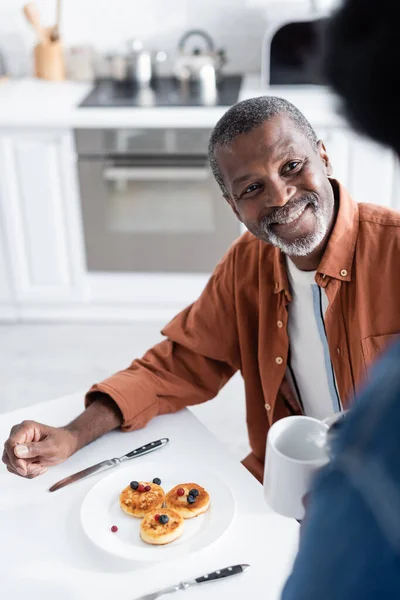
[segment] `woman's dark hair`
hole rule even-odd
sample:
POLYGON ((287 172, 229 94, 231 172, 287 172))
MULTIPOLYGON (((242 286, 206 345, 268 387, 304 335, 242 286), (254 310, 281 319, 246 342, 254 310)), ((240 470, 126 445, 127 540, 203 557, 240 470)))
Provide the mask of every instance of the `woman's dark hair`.
POLYGON ((327 82, 340 97, 342 111, 355 129, 392 148, 400 155, 400 91, 398 87, 400 82, 400 0, 345 0, 342 7, 329 19, 325 34, 325 43, 323 65, 327 82))

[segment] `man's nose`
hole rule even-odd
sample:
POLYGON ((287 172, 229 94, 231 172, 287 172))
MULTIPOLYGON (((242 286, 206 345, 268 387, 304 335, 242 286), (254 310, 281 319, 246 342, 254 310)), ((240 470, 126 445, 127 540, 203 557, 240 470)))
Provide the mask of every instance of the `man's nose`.
POLYGON ((281 207, 286 205, 295 195, 296 191, 296 186, 290 185, 286 182, 281 180, 272 180, 267 183, 266 188, 266 194, 268 205, 271 207, 281 207))

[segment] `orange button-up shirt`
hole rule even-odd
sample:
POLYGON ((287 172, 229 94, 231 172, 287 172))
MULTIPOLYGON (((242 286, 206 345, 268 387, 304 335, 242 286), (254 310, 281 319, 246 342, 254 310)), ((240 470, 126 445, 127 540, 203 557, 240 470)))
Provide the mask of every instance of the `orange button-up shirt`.
MULTIPOLYGON (((236 371, 240 370, 245 382, 247 423, 252 454, 243 462, 253 474, 262 479, 267 431, 272 423, 287 415, 301 413, 301 409, 285 377, 289 348, 287 306, 291 299, 284 257, 280 250, 255 238, 247 231, 232 246, 217 266, 199 299, 176 316, 162 331, 166 339, 152 348, 140 359, 134 360, 129 368, 92 387, 86 398, 88 404, 95 396, 93 392, 105 392, 118 404, 123 416, 122 430, 140 429, 154 416, 171 412, 212 399, 236 371)), ((338 186, 339 206, 336 222, 315 278, 317 284, 325 289, 329 302, 325 317, 326 334, 340 397, 345 407, 353 395, 357 385, 365 379, 368 366, 400 330, 400 214, 380 206, 355 203, 343 187, 333 181, 334 187, 338 186)))

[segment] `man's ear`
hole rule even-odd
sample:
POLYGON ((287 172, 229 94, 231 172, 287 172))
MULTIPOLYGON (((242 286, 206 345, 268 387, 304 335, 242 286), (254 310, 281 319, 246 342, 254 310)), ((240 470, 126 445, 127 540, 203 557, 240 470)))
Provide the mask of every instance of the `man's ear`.
POLYGON ((237 218, 242 222, 242 220, 237 209, 233 199, 229 196, 226 194, 223 195, 223 196, 226 201, 227 201, 237 218))
POLYGON ((318 142, 318 152, 322 161, 323 161, 325 168, 326 173, 328 177, 332 175, 333 171, 332 165, 331 163, 324 144, 320 139, 318 142))

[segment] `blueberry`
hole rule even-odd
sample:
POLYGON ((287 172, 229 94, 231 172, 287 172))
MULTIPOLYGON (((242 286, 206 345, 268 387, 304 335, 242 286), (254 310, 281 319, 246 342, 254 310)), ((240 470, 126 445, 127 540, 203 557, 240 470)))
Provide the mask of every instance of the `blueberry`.
POLYGON ((130 485, 131 489, 135 490, 139 487, 139 483, 137 481, 134 481, 130 482, 130 485))
POLYGON ((157 485, 161 485, 161 479, 157 478, 154 478, 153 481, 153 483, 157 485))
POLYGON ((199 495, 199 491, 196 489, 192 489, 189 491, 189 495, 190 495, 196 498, 199 495))
POLYGON ((163 514, 159 518, 159 523, 164 524, 168 523, 169 519, 169 517, 168 516, 163 514))
POLYGON ((187 502, 190 504, 193 504, 196 500, 195 496, 194 496, 190 494, 189 494, 187 498, 187 502))

